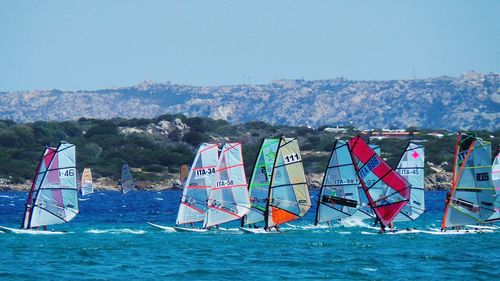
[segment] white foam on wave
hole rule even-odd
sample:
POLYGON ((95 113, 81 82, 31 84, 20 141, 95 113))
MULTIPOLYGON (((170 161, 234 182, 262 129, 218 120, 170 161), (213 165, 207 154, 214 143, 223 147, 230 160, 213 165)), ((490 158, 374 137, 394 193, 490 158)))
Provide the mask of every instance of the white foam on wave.
POLYGON ((348 231, 339 231, 338 234, 345 235, 349 235, 352 233, 348 231))
POLYGON ((155 197, 154 199, 159 201, 163 201, 164 199, 159 197, 155 197))
POLYGON ((126 228, 122 229, 91 229, 85 232, 85 233, 98 234, 130 234, 141 235, 147 233, 143 230, 134 230, 126 228))
POLYGON ((373 227, 369 225, 365 222, 360 219, 352 218, 345 218, 347 219, 342 219, 339 224, 345 227, 361 227, 373 229, 375 227, 373 227))
POLYGON ((0 195, 0 198, 5 198, 12 199, 15 197, 11 196, 5 195, 0 195))

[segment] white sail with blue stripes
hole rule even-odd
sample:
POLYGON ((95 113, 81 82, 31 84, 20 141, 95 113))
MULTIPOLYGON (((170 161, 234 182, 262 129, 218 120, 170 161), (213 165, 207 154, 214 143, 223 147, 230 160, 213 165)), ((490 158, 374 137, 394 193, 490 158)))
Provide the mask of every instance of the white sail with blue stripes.
POLYGON ((315 225, 322 223, 340 219, 352 216, 357 211, 360 204, 358 189, 358 182, 352 159, 349 152, 349 148, 346 141, 342 140, 337 140, 334 145, 324 177, 321 189, 318 198, 317 210, 316 214, 315 225))
POLYGON ((207 208, 208 193, 213 183, 214 178, 218 161, 218 145, 215 144, 204 143, 200 145, 183 186, 183 191, 176 221, 176 225, 188 224, 204 221, 207 208))
POLYGON ((425 212, 424 183, 424 161, 425 157, 424 150, 424 146, 413 142, 409 142, 400 160, 396 169, 397 172, 410 183, 411 187, 410 199, 407 205, 402 208, 399 214, 395 217, 394 222, 415 220, 418 217, 425 212))
POLYGON ((246 179, 242 154, 242 147, 241 143, 227 143, 223 146, 216 170, 215 177, 210 190, 208 198, 207 211, 203 227, 207 228, 231 221, 240 219, 250 211, 250 202, 246 179))
POLYGON ((28 199, 22 227, 24 229, 37 228, 43 226, 66 223, 73 219, 79 213, 77 195, 78 197, 76 170, 76 166, 75 145, 64 142, 61 142, 57 148, 46 148, 43 156, 39 164, 28 199))

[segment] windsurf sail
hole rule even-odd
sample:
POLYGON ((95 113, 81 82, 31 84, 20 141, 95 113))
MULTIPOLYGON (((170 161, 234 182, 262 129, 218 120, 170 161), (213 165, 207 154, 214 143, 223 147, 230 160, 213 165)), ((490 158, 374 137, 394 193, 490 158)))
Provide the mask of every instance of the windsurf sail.
POLYGON ((77 185, 76 168, 75 145, 64 142, 61 142, 57 148, 46 148, 37 169, 27 203, 22 228, 27 229, 69 222, 72 219, 78 214, 77 185))
POLYGON ((223 147, 219 159, 213 183, 210 189, 208 200, 208 208, 204 224, 204 228, 208 228, 214 226, 227 222, 240 219, 249 212, 250 206, 250 202, 246 179, 242 154, 242 147, 241 143, 226 143, 223 147))
MULTIPOLYGON (((400 160, 396 169, 397 172, 411 184, 411 191, 410 200, 407 205, 404 206, 394 220, 395 222, 400 221, 407 221, 416 219, 425 212, 424 183, 424 158, 425 160, 424 146, 413 142, 409 142, 400 160)), ((386 195, 389 195, 386 190, 386 195)))
POLYGON ((214 144, 202 143, 197 152, 190 170, 183 186, 183 191, 176 221, 176 225, 179 225, 204 221, 207 207, 207 203, 209 190, 212 185, 218 161, 218 145, 214 144))
POLYGON ((494 203, 493 201, 494 214, 490 216, 487 220, 487 222, 489 222, 500 221, 500 146, 499 146, 494 157, 492 165, 492 178, 494 190, 494 203))
POLYGON ((400 175, 389 166, 373 149, 368 146, 359 135, 348 142, 353 163, 364 192, 367 198, 369 203, 378 219, 382 225, 387 226, 407 203, 410 197, 410 184, 400 175), (387 186, 388 194, 380 194, 379 188, 373 189, 381 180, 387 186))
POLYGON ((180 170, 180 175, 179 179, 182 185, 183 184, 184 184, 187 177, 189 173, 189 170, 187 165, 186 164, 182 164, 184 165, 181 165, 180 170))
POLYGON ((454 168, 453 172, 451 189, 447 198, 447 202, 442 224, 442 229, 449 227, 483 223, 495 213, 493 204, 494 198, 494 191, 491 173, 492 169, 491 164, 491 143, 482 140, 473 133, 469 134, 459 133, 455 150, 454 168))
POLYGON ((275 226, 295 220, 304 216, 311 206, 311 203, 299 148, 298 142, 296 138, 285 138, 281 137, 278 149, 274 163, 270 184, 266 214, 265 227, 268 229, 275 226))
POLYGON ((241 226, 263 222, 265 219, 264 214, 266 209, 268 196, 269 192, 270 180, 273 169, 273 165, 280 140, 279 138, 265 138, 262 142, 256 159, 254 165, 249 185, 248 187, 250 196, 251 208, 248 214, 243 217, 241 226))
POLYGON ((356 176, 356 172, 349 152, 349 148, 346 141, 342 140, 337 140, 334 145, 325 173, 319 195, 318 200, 315 225, 322 223, 349 217, 356 213, 360 204, 358 190, 358 180, 356 176))
POLYGON ((83 171, 81 181, 81 192, 83 196, 90 194, 94 192, 94 187, 92 178, 91 169, 89 168, 85 168, 83 171))
MULTIPOLYGON (((342 219, 358 221, 377 218, 376 217, 371 206, 368 198, 365 193, 362 185, 356 175, 355 177, 357 181, 358 193, 358 204, 357 209, 352 215, 348 217, 342 219)), ((378 198, 386 192, 383 191, 387 190, 387 186, 381 181, 378 181, 377 178, 369 177, 365 179, 365 184, 372 186, 371 191, 373 198, 378 198)), ((377 155, 381 156, 381 149, 379 145, 373 144, 369 144, 369 146, 377 155)), ((360 167, 362 164, 359 160, 357 164, 360 167)), ((347 157, 351 158, 351 154, 347 154, 347 157)), ((349 153, 348 148, 345 152, 349 153)))
POLYGON ((132 191, 135 186, 135 185, 130 169, 128 164, 124 164, 122 167, 121 173, 121 177, 120 181, 121 189, 122 193, 125 194, 131 191, 132 191))

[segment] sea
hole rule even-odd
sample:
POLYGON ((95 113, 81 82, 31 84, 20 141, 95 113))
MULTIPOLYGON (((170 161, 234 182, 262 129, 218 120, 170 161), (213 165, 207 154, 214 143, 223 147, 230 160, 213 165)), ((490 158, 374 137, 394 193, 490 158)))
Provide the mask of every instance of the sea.
MULTIPOLYGON (((500 280, 500 232, 456 235, 437 235, 421 233, 390 235, 377 233, 368 222, 361 222, 334 226, 330 228, 313 228, 315 205, 304 218, 283 226, 280 234, 245 234, 230 229, 239 227, 236 223, 225 225, 231 230, 202 233, 180 233, 163 231, 146 224, 150 222, 167 226, 174 226, 181 191, 144 192, 124 194, 113 192, 98 192, 82 198, 80 202, 80 214, 69 223, 51 227, 55 230, 66 230, 68 234, 60 235, 0 234, 0 280, 254 280, 441 280, 445 279, 462 280, 500 280)), ((444 210, 445 192, 426 192, 427 212, 416 221, 396 224, 399 229, 410 227, 419 229, 438 228, 444 210)), ((23 214, 27 193, 21 192, 0 192, 0 226, 19 227, 23 214)), ((312 201, 316 202, 316 192, 312 192, 312 201)))

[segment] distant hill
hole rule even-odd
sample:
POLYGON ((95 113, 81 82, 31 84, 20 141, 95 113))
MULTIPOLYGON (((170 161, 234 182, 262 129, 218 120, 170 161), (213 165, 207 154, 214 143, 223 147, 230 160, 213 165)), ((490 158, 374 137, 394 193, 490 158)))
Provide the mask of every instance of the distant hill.
POLYGON ((500 121, 500 78, 498 74, 484 74, 473 72, 468 72, 459 77, 441 77, 411 80, 369 81, 354 81, 341 78, 336 79, 312 81, 302 80, 279 80, 269 84, 259 85, 241 85, 204 87, 163 83, 143 82, 137 86, 89 91, 38 90, 17 92, 0 92, 0 119, 9 119, 19 122, 31 122, 39 120, 76 120, 81 117, 107 119, 116 117, 131 118, 151 118, 167 113, 180 113, 190 116, 201 116, 227 120, 232 123, 240 124, 251 121, 263 121, 269 123, 296 126, 351 125, 361 129, 372 128, 406 128, 412 126, 423 128, 439 128, 451 130, 464 129, 479 129, 496 130, 500 121))

